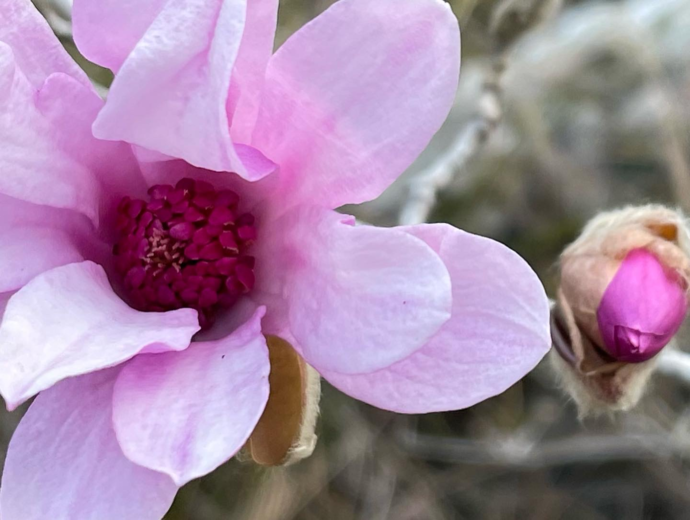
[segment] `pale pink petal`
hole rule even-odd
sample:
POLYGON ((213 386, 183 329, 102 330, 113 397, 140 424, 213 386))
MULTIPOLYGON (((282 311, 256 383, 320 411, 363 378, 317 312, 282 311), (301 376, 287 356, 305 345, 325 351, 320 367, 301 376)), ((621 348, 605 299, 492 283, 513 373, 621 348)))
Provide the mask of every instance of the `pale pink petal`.
POLYGON ((245 172, 230 139, 230 123, 225 109, 227 101, 233 67, 239 50, 245 18, 244 0, 169 0, 142 36, 122 65, 110 90, 107 103, 94 125, 94 134, 101 139, 122 140, 171 156, 184 159, 194 165, 215 170, 245 172))
POLYGON ((657 354, 672 338, 678 332, 685 318, 688 306, 686 288, 681 287, 679 276, 664 267, 654 255, 645 249, 637 249, 630 252, 625 258, 606 290, 597 311, 597 318, 605 346, 611 355, 619 360, 627 362, 639 362, 648 360, 657 354))
MULTIPOLYGON (((73 16, 75 41, 82 53, 90 60, 117 72, 159 15, 163 9, 182 9, 194 7, 193 2, 179 2, 173 6, 167 6, 165 0, 149 0, 145 2, 138 0, 74 0, 73 16)), ((256 118, 266 66, 273 50, 273 43, 278 11, 278 0, 253 0, 246 3, 246 19, 239 52, 233 65, 228 108, 232 115, 232 131, 234 139, 244 142, 248 141, 256 118)))
POLYGON ((38 274, 59 266, 83 260, 83 258, 72 238, 65 232, 44 227, 15 227, 8 230, 0 230, 0 288, 0 292, 12 291, 20 288, 38 274))
POLYGON ((270 367, 266 343, 261 331, 261 319, 266 309, 260 308, 249 321, 224 339, 212 342, 197 342, 184 352, 139 356, 125 366, 115 386, 113 420, 118 440, 126 456, 137 464, 169 475, 177 485, 181 486, 193 479, 209 473, 228 460, 244 445, 260 418, 268 399, 269 390, 268 377, 270 367))
POLYGON ((324 13, 292 36, 277 52, 269 63, 263 101, 252 143, 279 165, 284 176, 283 196, 294 202, 317 200, 324 206, 334 208, 346 203, 358 203, 375 198, 405 170, 425 147, 446 118, 454 99, 458 80, 460 55, 458 23, 447 4, 440 0, 340 0, 324 13))
POLYGON ((80 82, 84 86, 90 89, 90 83, 86 75, 67 53, 43 17, 38 12, 29 0, 3 0, 0 4, 0 43, 4 43, 12 50, 19 69, 22 70, 28 81, 34 88, 38 88, 48 76, 57 72, 66 74, 80 82))
POLYGON ((237 144, 236 143, 235 148, 237 154, 247 171, 252 172, 253 178, 246 177, 249 179, 247 180, 255 181, 263 178, 274 172, 279 167, 277 165, 265 156, 262 152, 255 148, 247 145, 237 144))
POLYGON ((409 357, 387 368, 369 374, 345 375, 332 372, 321 372, 327 380, 345 393, 377 407, 402 413, 423 413, 466 408, 504 391, 533 369, 550 348, 548 301, 538 278, 524 260, 504 246, 489 239, 469 234, 445 225, 426 225, 403 228, 425 241, 436 250, 446 264, 452 278, 453 300, 452 317, 424 347, 409 357))
MULTIPOLYGON (((148 185, 165 184, 175 185, 179 180, 187 177, 211 183, 218 190, 229 189, 234 191, 240 196, 239 211, 244 212, 253 212, 256 205, 271 198, 277 187, 275 182, 276 176, 272 175, 255 182, 249 182, 230 172, 219 172, 198 168, 180 160, 141 162, 142 171, 148 185)), ((275 170, 276 165, 264 157, 258 152, 250 147, 239 145, 237 148, 241 155, 259 171, 263 169, 267 174, 275 170)))
POLYGON ((68 228, 78 222, 88 223, 88 220, 82 216, 72 211, 59 209, 47 206, 33 204, 0 194, 0 228, 11 228, 14 226, 25 226, 52 225, 57 228, 68 228))
POLYGON ((0 293, 0 323, 1 323, 5 310, 10 298, 11 298, 14 293, 12 292, 8 292, 6 293, 0 293))
POLYGON ((19 289, 32 278, 40 273, 58 266, 88 258, 93 259, 103 256, 105 245, 101 243, 95 235, 92 226, 84 216, 71 211, 36 205, 0 195, 0 274, 0 292, 19 289))
POLYGON ((248 0, 245 27, 240 50, 235 63, 230 90, 230 96, 228 104, 228 110, 232 115, 231 134, 235 142, 246 143, 250 142, 261 102, 261 98, 267 65, 273 53, 274 39, 277 21, 279 0, 248 0))
MULTIPOLYGON (((202 330, 194 338, 195 342, 209 342, 225 338, 234 332, 240 327, 251 320, 258 310, 263 307, 248 297, 240 298, 233 306, 223 309, 219 309, 216 316, 216 320, 212 327, 202 330)), ((263 328, 263 321, 266 319, 264 315, 262 322, 262 330, 263 328)))
POLYGON ((79 211, 97 223, 99 217, 109 219, 114 199, 122 196, 124 186, 131 194, 143 188, 143 179, 126 145, 100 142, 93 138, 91 127, 103 103, 82 71, 65 52, 42 17, 25 1, 9 1, 0 6, 0 141, 4 144, 0 150, 0 193, 31 202, 79 211))
MULTIPOLYGON (((36 105, 42 116, 52 124, 54 131, 52 137, 53 143, 60 151, 78 164, 80 168, 88 171, 91 177, 96 179, 98 186, 98 201, 99 217, 102 232, 114 230, 117 205, 124 196, 145 197, 147 186, 130 145, 120 142, 104 141, 94 138, 91 127, 103 105, 103 101, 92 92, 83 88, 70 78, 61 74, 56 74, 49 77, 36 95, 36 105)), ((47 185, 42 185, 42 189, 50 190, 52 178, 48 178, 47 185)), ((113 236, 102 233, 104 237, 112 241, 113 236)), ((32 149, 25 154, 33 154, 32 149)))
POLYGON ((59 267, 36 277, 13 296, 8 305, 0 329, 0 392, 11 410, 32 396, 65 378, 91 372, 116 365, 142 352, 161 352, 187 349, 193 335, 199 330, 196 310, 185 309, 164 313, 143 313, 131 309, 114 293, 102 268, 90 261, 59 267))
MULTIPOLYGON (((235 150, 242 163, 253 172, 262 177, 267 176, 277 169, 277 165, 271 161, 258 150, 248 145, 235 144, 235 150)), ((142 163, 156 163, 167 162, 176 160, 175 157, 167 155, 137 146, 133 146, 133 151, 138 161, 142 163)), ((228 173, 226 172, 212 172, 215 173, 228 173)))
MULTIPOLYGON (((39 92, 16 65, 12 51, 8 46, 0 42, 0 141, 2 145, 0 149, 0 193, 33 203, 71 209, 82 213, 97 223, 99 214, 98 199, 98 182, 90 170, 60 146, 60 132, 66 131, 50 115, 43 113, 41 105, 59 102, 52 94, 39 92)), ((82 85, 68 76, 62 75, 65 81, 88 93, 82 85)))
POLYGON ((0 516, 4 520, 160 520, 172 504, 177 488, 167 476, 136 465, 124 456, 117 442, 112 426, 112 392, 117 369, 106 371, 70 379, 43 393, 33 403, 17 429, 10 443, 0 490, 0 516))
POLYGON ((421 240, 403 231, 365 226, 353 226, 351 217, 318 208, 301 207, 269 226, 264 226, 262 238, 257 244, 267 244, 267 249, 258 251, 256 300, 269 305, 269 316, 286 308, 289 330, 296 340, 306 361, 319 370, 335 370, 345 373, 367 372, 382 368, 406 357, 424 345, 450 316, 451 290, 448 272, 437 254, 421 240), (281 297, 286 307, 275 303, 274 297, 281 297))
POLYGON ((164 162, 176 160, 176 158, 171 156, 167 155, 135 145, 133 145, 132 148, 135 156, 140 163, 149 163, 164 162))
POLYGON ((74 39, 81 53, 88 59, 93 62, 117 72, 169 0, 74 0, 72 9, 74 39))
MULTIPOLYGON (((133 4, 127 1, 121 11, 111 0, 103 3, 106 11, 116 11, 113 28, 116 33, 127 32, 124 50, 144 30, 124 61, 110 90, 107 103, 94 125, 94 134, 99 138, 125 141, 167 155, 183 159, 196 166, 218 171, 232 171, 249 180, 259 180, 266 172, 253 170, 251 163, 244 164, 231 139, 230 126, 236 110, 245 124, 253 125, 263 72, 270 50, 271 25, 255 27, 250 24, 266 24, 276 0, 263 0, 251 9, 247 9, 246 0, 169 0, 161 9, 148 7, 139 15, 133 15, 136 21, 131 31, 121 26, 128 24, 126 13, 131 12, 133 4), (246 32, 248 45, 258 47, 241 50, 246 32), (146 29, 142 17, 149 19, 157 12, 146 29)), ((87 24, 102 8, 85 2, 75 7, 78 32, 95 40, 94 31, 108 22, 99 22, 94 29, 87 24)))

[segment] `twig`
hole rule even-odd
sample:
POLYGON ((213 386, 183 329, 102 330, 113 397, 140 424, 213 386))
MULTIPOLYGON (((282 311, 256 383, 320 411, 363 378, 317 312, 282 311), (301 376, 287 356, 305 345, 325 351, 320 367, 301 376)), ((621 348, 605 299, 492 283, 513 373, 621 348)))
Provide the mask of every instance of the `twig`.
POLYGON ((657 368, 660 373, 675 378, 684 383, 690 384, 690 354, 681 351, 666 349, 658 356, 657 368))
MULTIPOLYGON (((516 41, 527 32, 553 16, 559 11, 562 5, 562 0, 501 0, 494 11, 491 26, 495 49, 493 63, 484 82, 478 105, 477 114, 459 135, 447 152, 410 182, 408 198, 401 208, 399 222, 403 225, 412 225, 426 222, 436 202, 438 193, 449 185, 458 173, 465 170, 468 163, 479 154, 498 126, 503 116, 501 80, 507 65, 506 56, 516 41)), ((463 181, 468 185, 473 181, 466 176, 463 181)))
MULTIPOLYGON (((648 43, 653 41, 653 37, 647 36, 639 47, 638 58, 643 65, 650 78, 650 83, 658 92, 660 104, 658 121, 659 137, 661 148, 659 152, 661 160, 665 163, 671 187, 678 203, 686 212, 690 211, 690 165, 686 157, 685 145, 687 141, 678 112, 677 107, 681 102, 676 95, 664 69, 660 58, 652 45, 648 43)), ((638 25, 640 33, 644 34, 644 29, 638 25)))
POLYGON ((500 82, 505 66, 503 59, 496 59, 484 84, 479 104, 477 116, 467 126, 450 147, 448 152, 433 163, 429 168, 422 172, 410 183, 409 196, 401 211, 400 223, 404 225, 420 224, 427 221, 436 201, 438 193, 450 184, 457 172, 462 171, 470 160, 477 155, 497 127, 503 115, 500 82))
POLYGON ((58 37, 72 40, 72 25, 71 20, 72 4, 72 0, 33 0, 35 5, 43 15, 58 37))
POLYGON ((512 438, 502 441, 471 441, 454 438, 406 432, 400 439, 401 444, 413 455, 426 460, 450 463, 511 467, 518 469, 532 469, 574 464, 638 460, 651 460, 670 457, 679 457, 685 459, 690 457, 690 442, 683 436, 676 436, 657 434, 636 435, 632 434, 612 435, 578 435, 543 443, 512 438))

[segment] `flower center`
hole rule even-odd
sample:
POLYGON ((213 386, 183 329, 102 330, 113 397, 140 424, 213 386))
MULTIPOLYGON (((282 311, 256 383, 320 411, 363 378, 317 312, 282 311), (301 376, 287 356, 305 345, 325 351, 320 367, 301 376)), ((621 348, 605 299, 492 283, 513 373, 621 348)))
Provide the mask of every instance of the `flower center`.
POLYGON ((118 206, 117 226, 118 240, 113 250, 116 260, 116 270, 124 277, 124 285, 134 307, 143 311, 165 311, 188 307, 198 310, 202 327, 211 325, 218 306, 230 307, 242 295, 250 291, 254 285, 254 257, 245 254, 256 236, 253 214, 238 214, 239 196, 231 190, 217 190, 210 183, 184 178, 175 185, 157 185, 149 188, 149 202, 125 197, 118 206))

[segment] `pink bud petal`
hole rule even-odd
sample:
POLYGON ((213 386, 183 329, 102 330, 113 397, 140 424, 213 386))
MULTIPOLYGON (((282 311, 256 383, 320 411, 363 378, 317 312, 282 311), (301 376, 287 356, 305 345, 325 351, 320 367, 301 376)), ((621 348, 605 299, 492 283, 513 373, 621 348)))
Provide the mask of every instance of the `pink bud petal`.
POLYGON ((672 272, 664 268, 653 254, 644 249, 638 249, 632 251, 626 256, 616 274, 608 286, 597 311, 597 317, 606 350, 616 359, 627 362, 640 362, 648 360, 659 352, 671 339, 676 333, 684 320, 687 309, 686 292, 679 277, 672 272))

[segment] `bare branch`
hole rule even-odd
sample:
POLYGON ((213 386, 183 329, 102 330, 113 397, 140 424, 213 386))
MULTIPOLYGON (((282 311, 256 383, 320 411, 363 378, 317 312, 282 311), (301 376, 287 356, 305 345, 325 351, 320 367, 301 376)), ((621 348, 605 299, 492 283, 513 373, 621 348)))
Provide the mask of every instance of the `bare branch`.
MULTIPOLYGON (((561 0, 503 0, 496 9, 492 22, 492 32, 496 49, 493 64, 484 83, 478 106, 477 114, 459 135, 447 152, 410 182, 408 199, 402 206, 399 220, 401 225, 411 225, 426 222, 436 202, 437 194, 451 183, 458 172, 465 171, 468 163, 478 155, 498 126, 503 116, 501 80, 506 68, 506 56, 512 45, 526 32, 539 25, 545 20, 554 16, 562 6, 561 0)), ((469 184, 473 181, 466 176, 464 182, 469 184)))
POLYGON ((503 115, 500 82, 504 69, 503 60, 497 60, 484 84, 479 104, 477 116, 467 126, 450 147, 448 152, 435 161, 429 168, 419 174, 410 184, 408 201, 404 205, 401 212, 400 223, 406 225, 416 224, 426 222, 436 202, 437 194, 451 183, 456 173, 464 169, 468 162, 477 155, 497 127, 503 115))
POLYGON ((33 0, 34 4, 46 19, 55 33, 60 37, 70 39, 72 38, 72 25, 71 21, 72 5, 72 0, 33 0))
POLYGON ((690 354, 678 350, 666 349, 659 355, 657 365, 657 370, 661 373, 668 376, 673 377, 686 384, 690 384, 690 354))
POLYGON ((415 456, 428 460, 449 463, 455 463, 523 468, 539 468, 581 463, 596 463, 616 461, 649 460, 670 457, 688 458, 690 454, 690 442, 686 436, 673 436, 666 434, 602 434, 598 435, 582 434, 543 443, 528 439, 508 438, 501 441, 476 441, 422 434, 409 431, 399 441, 415 456))

